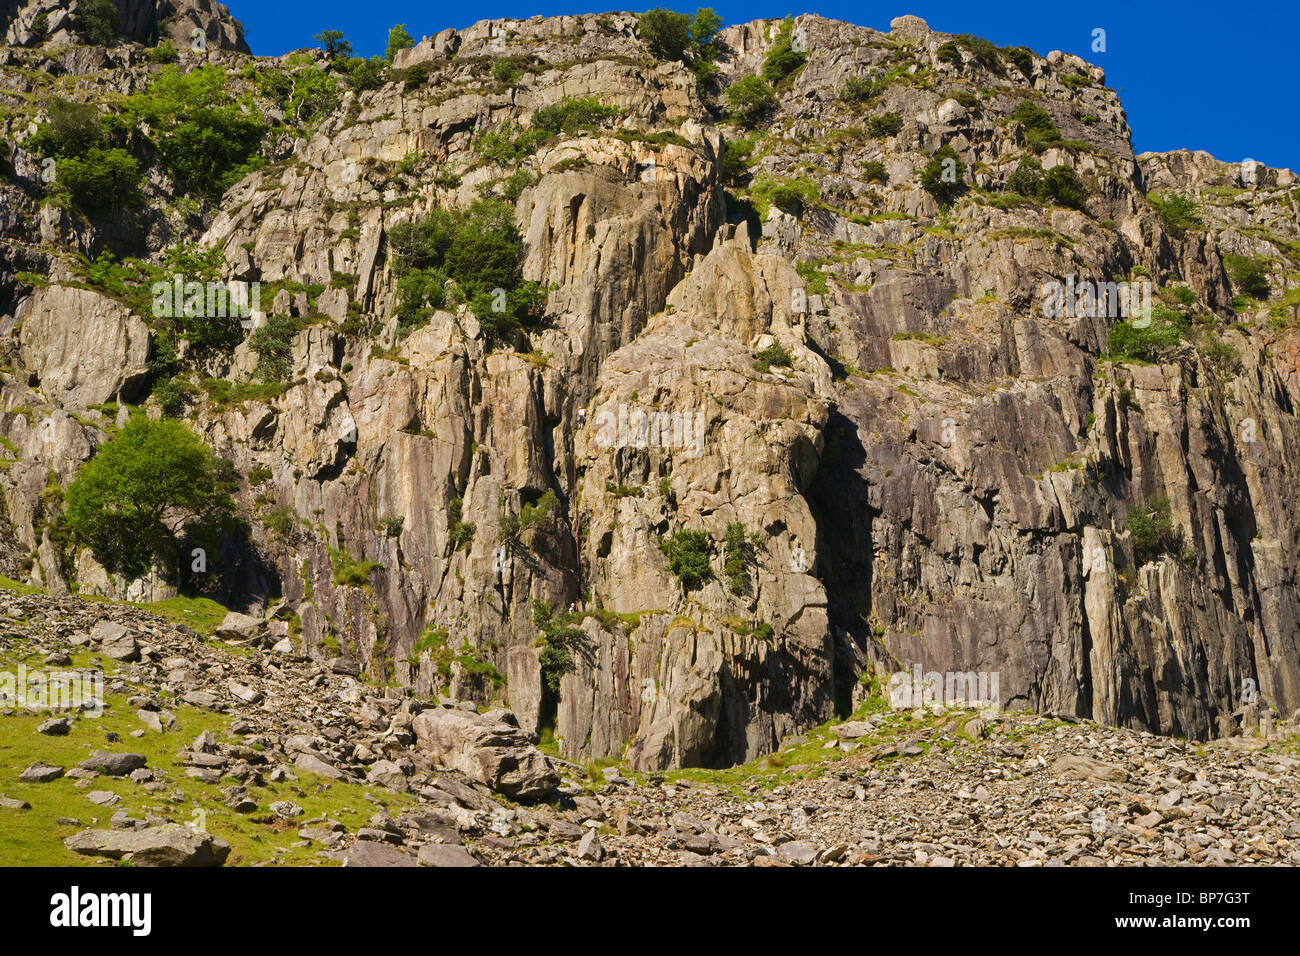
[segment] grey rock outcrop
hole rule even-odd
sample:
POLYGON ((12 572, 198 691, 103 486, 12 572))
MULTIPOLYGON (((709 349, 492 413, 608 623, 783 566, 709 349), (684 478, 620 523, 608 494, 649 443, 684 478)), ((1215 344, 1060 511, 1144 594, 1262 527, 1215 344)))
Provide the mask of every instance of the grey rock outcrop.
POLYGON ((558 785, 559 778, 547 759, 529 742, 516 725, 511 714, 499 711, 481 715, 458 709, 436 708, 418 714, 413 723, 420 747, 438 764, 461 772, 512 798, 525 800, 543 798, 558 785))
POLYGON ((106 857, 139 866, 207 867, 223 865, 232 848, 224 839, 183 826, 165 825, 143 829, 119 830, 85 830, 63 841, 69 850, 82 855, 106 857))

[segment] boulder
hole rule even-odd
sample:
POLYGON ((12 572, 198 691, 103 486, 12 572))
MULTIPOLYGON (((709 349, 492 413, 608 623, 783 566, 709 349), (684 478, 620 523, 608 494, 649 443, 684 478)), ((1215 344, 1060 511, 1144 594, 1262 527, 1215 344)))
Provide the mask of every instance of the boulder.
POLYGON ((462 846, 450 844, 428 844, 420 848, 418 855, 418 864, 423 866, 449 868, 458 867, 479 867, 480 863, 462 846))
POLYGON ((99 645, 99 653, 111 659, 130 662, 139 658, 139 649, 135 632, 118 623, 110 621, 99 621, 91 631, 91 639, 99 645))
POLYGON ((29 767, 20 774, 19 781, 27 783, 46 783, 59 778, 63 776, 64 770, 60 767, 47 765, 39 761, 29 767))
POLYGON ((196 831, 184 826, 169 824, 142 830, 86 830, 65 839, 65 845, 75 853, 90 856, 101 856, 116 860, 122 860, 136 866, 219 866, 224 863, 231 849, 227 842, 210 834, 196 831))
POLYGON ((125 776, 137 769, 144 767, 147 762, 145 756, 136 753, 124 752, 107 752, 98 749, 88 758, 77 765, 82 769, 102 772, 111 776, 125 776))
POLYGON ((332 779, 343 779, 346 775, 341 771, 318 756, 310 753, 300 753, 295 757, 294 764, 297 769, 332 779))
POLYGON ((346 848, 328 853, 328 857, 342 862, 343 866, 362 867, 413 867, 417 865, 417 859, 413 854, 384 843, 371 841, 359 841, 346 848))
POLYGON ((1056 760, 1052 767, 1053 773, 1089 782, 1120 783, 1127 782, 1129 773, 1122 767, 1081 755, 1073 754, 1063 756, 1056 760))
POLYGON ((550 793, 559 783, 558 775, 545 756, 532 745, 507 712, 496 711, 481 715, 458 709, 440 709, 423 711, 414 720, 413 725, 420 747, 442 766, 460 771, 498 792, 515 799, 538 799, 550 793))
POLYGON ((230 611, 214 631, 215 636, 223 640, 235 642, 253 640, 261 636, 266 630, 266 622, 262 619, 238 612, 230 611))

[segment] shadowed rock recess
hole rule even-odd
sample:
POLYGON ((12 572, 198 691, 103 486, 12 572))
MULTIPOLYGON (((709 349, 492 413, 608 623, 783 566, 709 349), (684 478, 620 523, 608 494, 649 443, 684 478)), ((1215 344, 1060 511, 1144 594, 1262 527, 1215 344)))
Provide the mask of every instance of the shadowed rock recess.
MULTIPOLYGON (((630 13, 487 21, 420 39, 362 81, 360 63, 316 49, 255 59, 225 7, 207 0, 119 0, 116 41, 84 46, 72 2, 0 0, 0 574, 49 593, 145 602, 199 592, 241 612, 224 635, 388 687, 388 696, 480 705, 421 713, 404 733, 468 778, 525 798, 548 793, 557 780, 536 744, 569 761, 616 759, 634 771, 735 766, 775 752, 786 739, 859 709, 893 671, 996 673, 1000 706, 1200 741, 1233 735, 1264 712, 1300 709, 1300 183, 1290 171, 1222 163, 1203 153, 1134 154, 1123 107, 1101 70, 1072 55, 996 47, 900 16, 887 33, 811 16, 726 27, 713 42, 713 65, 656 56, 630 13), (135 414, 179 417, 238 473, 237 511, 247 524, 207 550, 205 566, 126 580, 66 531, 62 500, 79 471, 135 414), (251 149, 198 177, 142 103, 202 68, 221 106, 257 126, 251 149), (136 162, 139 180, 119 195, 46 180, 46 124, 61 99, 94 105, 106 140, 136 162), (259 283, 260 306, 210 345, 154 314, 152 283, 259 283), (1044 285, 1149 281, 1152 324, 1078 305, 1048 315, 1044 285), (488 254, 487 236, 508 236, 511 289, 465 289, 488 254), (538 305, 506 323, 485 303, 536 288, 538 305), (774 102, 746 113, 736 92, 767 71, 774 102), (413 253, 423 223, 451 222, 445 243, 413 253)), ((56 156, 60 178, 84 161, 56 156)))

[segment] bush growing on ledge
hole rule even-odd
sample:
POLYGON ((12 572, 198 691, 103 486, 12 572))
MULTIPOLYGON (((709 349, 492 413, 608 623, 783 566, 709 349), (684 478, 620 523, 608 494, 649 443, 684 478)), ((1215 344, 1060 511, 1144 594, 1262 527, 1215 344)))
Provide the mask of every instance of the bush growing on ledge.
POLYGON ((1264 267, 1258 258, 1240 255, 1226 255, 1222 260, 1232 282, 1233 288, 1240 294, 1259 300, 1267 300, 1271 290, 1264 267))
POLYGON ((755 354, 754 369, 759 372, 765 374, 774 366, 779 367, 792 367, 792 357, 786 348, 778 342, 776 342, 755 354))
POLYGON ((565 612, 556 614, 549 603, 535 599, 532 604, 532 621, 540 633, 534 645, 540 649, 538 655, 544 687, 552 697, 559 694, 561 678, 573 668, 573 649, 582 638, 582 632, 571 626, 571 617, 565 612))
POLYGON ((179 58, 178 52, 170 40, 164 40, 149 50, 147 55, 151 62, 159 64, 172 64, 178 62, 179 58))
POLYGON ((522 68, 516 58, 505 58, 494 63, 490 73, 495 81, 512 86, 522 73, 522 68))
POLYGON ((1177 238, 1181 238, 1189 228, 1202 226, 1202 221, 1196 201, 1185 194, 1172 192, 1159 197, 1148 197, 1167 230, 1177 238))
POLYGON ((1062 137, 1056 127, 1050 112, 1033 102, 1025 100, 1018 105, 1011 115, 1012 119, 1019 123, 1025 130, 1027 144, 1036 153, 1041 153, 1049 146, 1061 141, 1062 137))
POLYGON ((1043 179, 1040 194, 1040 198, 1060 206, 1087 212, 1085 189, 1074 170, 1066 165, 1058 165, 1048 170, 1043 179))
POLYGON ((453 302, 467 302, 490 340, 498 341, 539 315, 545 299, 545 290, 535 282, 520 281, 518 273, 523 254, 523 241, 513 223, 514 207, 498 199, 480 199, 466 209, 434 209, 425 219, 397 225, 388 233, 397 275, 399 329, 407 332, 427 322, 433 310, 453 302))
POLYGON ((776 103, 775 95, 770 84, 762 77, 755 75, 748 75, 735 82, 726 90, 726 99, 733 118, 742 126, 748 128, 756 124, 776 103))
POLYGON ((596 97, 580 98, 565 97, 560 102, 535 111, 532 116, 532 128, 553 135, 561 133, 573 135, 580 131, 599 127, 608 119, 617 118, 622 111, 617 107, 603 106, 596 97))
POLYGON ((1030 199, 1087 212, 1085 189, 1074 170, 1067 166, 1059 165, 1052 168, 1045 173, 1037 161, 1026 157, 1019 164, 1007 181, 1005 189, 1030 199))
POLYGON ((849 76, 845 81, 838 94, 841 100, 852 103, 866 103, 879 94, 881 90, 880 86, 872 79, 862 76, 849 76))
POLYGON ((1187 330, 1187 320, 1180 312, 1155 305, 1152 310, 1151 325, 1144 327, 1137 326, 1130 321, 1117 322, 1111 329, 1108 338, 1108 351, 1112 359, 1118 362, 1133 361, 1154 363, 1160 361, 1164 355, 1181 343, 1187 330))
POLYGON ((754 185, 751 191, 751 198, 761 217, 765 219, 769 209, 773 205, 785 212, 795 216, 801 215, 805 209, 817 203, 821 199, 817 184, 807 177, 778 180, 762 176, 754 185))
POLYGON ((1034 57, 1032 51, 1022 46, 1009 49, 1005 53, 1021 74, 1027 78, 1033 73, 1034 57))
POLYGON ((448 524, 448 532, 453 551, 467 547, 472 541, 476 529, 474 523, 463 521, 463 498, 455 497, 449 503, 447 516, 448 524))
POLYGON ((71 21, 71 29, 88 44, 106 46, 111 44, 115 40, 119 27, 120 14, 117 5, 111 0, 79 0, 71 21))
POLYGON ((971 53, 975 61, 989 71, 1000 76, 1004 73, 1004 66, 999 48, 989 40, 969 34, 961 34, 955 38, 957 43, 971 53))
POLYGON ((724 573, 729 591, 736 596, 749 594, 752 589, 748 571, 756 562, 758 535, 748 536, 744 525, 739 522, 731 522, 727 525, 724 537, 725 554, 724 573))
POLYGON ((1168 499, 1161 498, 1137 507, 1129 514, 1128 523, 1136 564, 1140 567, 1159 558, 1163 554, 1180 556, 1181 538, 1173 526, 1168 499))
POLYGON ((772 47, 765 56, 762 67, 762 75, 769 83, 778 84, 802 68, 807 60, 807 53, 793 49, 793 35, 794 21, 792 17, 787 16, 782 22, 772 47))
POLYGON ((897 113, 885 113, 870 117, 868 121, 868 132, 872 137, 879 138, 896 135, 902 130, 902 116, 897 113))
POLYGON ((292 372, 292 344, 295 337, 306 325, 302 319, 279 315, 269 315, 264 326, 256 329, 249 338, 249 346, 259 355, 255 373, 260 381, 270 384, 283 384, 288 381, 292 372))
POLYGON ((1015 193, 1028 199, 1034 199, 1038 197, 1043 182, 1043 172, 1040 162, 1027 157, 1021 160, 1007 181, 1004 188, 1008 191, 1015 193))
POLYGON ((964 174, 965 168, 955 150, 951 146, 945 145, 937 150, 923 168, 920 175, 921 185, 942 205, 948 205, 965 190, 964 174))
POLYGON ((660 549, 668 559, 670 568, 687 592, 697 590, 713 577, 709 558, 712 544, 710 536, 705 531, 680 531, 658 541, 660 549))
POLYGON ((332 580, 335 585, 363 587, 368 586, 370 573, 382 566, 376 562, 355 559, 345 551, 331 548, 329 550, 332 572, 332 580))

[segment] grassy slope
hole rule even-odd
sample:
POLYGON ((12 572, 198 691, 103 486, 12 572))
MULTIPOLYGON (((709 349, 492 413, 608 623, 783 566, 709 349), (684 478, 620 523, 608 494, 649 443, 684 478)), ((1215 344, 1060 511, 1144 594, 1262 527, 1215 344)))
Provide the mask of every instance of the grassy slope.
MULTIPOLYGON (((126 695, 107 692, 103 716, 78 719, 66 738, 36 734, 35 728, 52 714, 47 711, 0 716, 0 794, 28 801, 33 809, 22 811, 0 808, 0 865, 111 865, 109 861, 72 854, 61 841, 85 827, 108 828, 111 815, 121 809, 138 818, 150 813, 188 824, 198 809, 207 810, 206 829, 232 844, 228 865, 270 862, 320 865, 316 846, 292 848, 303 821, 322 814, 343 822, 351 833, 364 824, 380 805, 395 814, 415 805, 412 797, 362 785, 332 781, 296 770, 298 781, 248 788, 260 806, 252 814, 238 814, 224 805, 221 789, 233 780, 210 786, 189 777, 175 758, 205 729, 224 742, 236 740, 228 731, 231 717, 169 701, 163 705, 177 717, 178 729, 160 735, 146 729, 142 737, 130 737, 130 731, 144 729, 126 695), (100 776, 81 789, 65 777, 46 784, 27 784, 17 781, 23 770, 38 760, 70 769, 96 749, 144 753, 156 778, 166 781, 167 790, 152 794, 128 779, 100 776), (269 803, 290 799, 306 811, 291 824, 269 818, 269 803), (85 797, 92 790, 110 790, 120 795, 123 801, 112 807, 98 807, 85 797), (58 824, 59 817, 77 818, 83 825, 58 824), (106 739, 109 732, 116 732, 122 740, 111 745, 106 739)), ((208 633, 226 612, 212 601, 179 598, 143 607, 208 633)), ((42 668, 41 659, 17 640, 0 649, 0 670, 12 670, 22 661, 30 670, 42 668)), ((73 667, 102 667, 107 687, 118 669, 116 662, 87 653, 73 654, 73 667)), ((0 581, 0 588, 8 588, 12 582, 0 581)))

